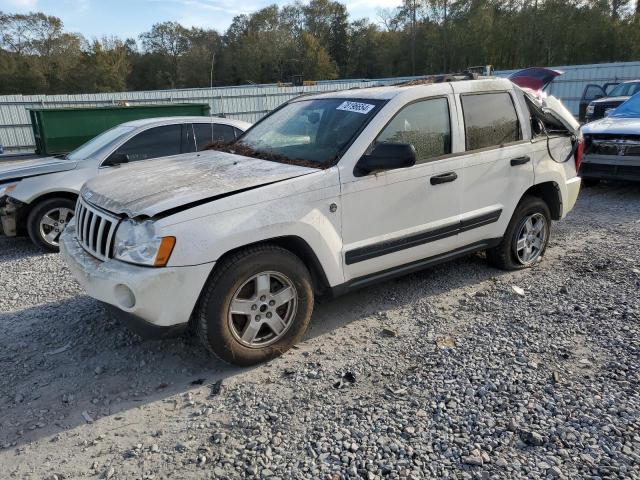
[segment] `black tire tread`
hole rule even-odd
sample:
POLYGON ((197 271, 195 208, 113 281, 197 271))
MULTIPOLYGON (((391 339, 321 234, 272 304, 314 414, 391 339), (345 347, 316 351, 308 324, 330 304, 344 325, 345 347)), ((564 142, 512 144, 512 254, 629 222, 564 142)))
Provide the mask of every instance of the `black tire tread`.
MULTIPOLYGON (((525 195, 518 204, 510 221, 501 242, 497 246, 487 250, 486 255, 487 261, 493 266, 502 270, 511 271, 529 268, 533 265, 522 265, 514 262, 511 256, 511 240, 514 233, 515 226, 519 222, 522 211, 529 208, 534 205, 539 205, 546 213, 547 221, 550 227, 551 218, 548 205, 541 198, 531 195, 525 195)), ((544 249, 540 258, 545 254, 544 249)))
POLYGON ((261 244, 240 250, 226 257, 220 264, 216 265, 204 288, 201 296, 195 310, 196 321, 195 322, 195 331, 198 338, 210 354, 227 365, 234 365, 217 354, 210 344, 208 338, 208 324, 206 310, 202 307, 208 304, 211 297, 220 279, 238 262, 250 256, 271 252, 276 252, 293 257, 299 261, 298 257, 287 249, 271 244, 261 244))
POLYGON ((63 203, 69 206, 73 210, 75 207, 75 201, 67 197, 53 197, 41 201, 35 204, 31 209, 27 218, 26 225, 28 234, 33 243, 40 248, 46 251, 52 252, 56 252, 60 249, 52 247, 41 240, 38 230, 40 225, 36 225, 36 220, 43 211, 49 208, 53 205, 63 203))

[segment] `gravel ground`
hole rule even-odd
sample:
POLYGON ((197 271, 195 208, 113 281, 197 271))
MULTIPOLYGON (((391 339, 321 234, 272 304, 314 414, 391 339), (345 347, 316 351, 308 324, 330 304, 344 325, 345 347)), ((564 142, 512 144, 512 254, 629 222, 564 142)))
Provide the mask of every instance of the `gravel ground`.
POLYGON ((640 187, 631 185, 606 184, 584 191, 569 218, 555 225, 545 261, 534 269, 509 274, 488 268, 480 254, 333 300, 322 300, 317 307, 307 340, 283 357, 252 369, 229 368, 211 359, 192 337, 157 342, 140 340, 107 315, 96 302, 82 293, 56 255, 41 255, 24 239, 0 239, 0 462, 3 478, 269 478, 274 479, 415 478, 640 478, 640 187))

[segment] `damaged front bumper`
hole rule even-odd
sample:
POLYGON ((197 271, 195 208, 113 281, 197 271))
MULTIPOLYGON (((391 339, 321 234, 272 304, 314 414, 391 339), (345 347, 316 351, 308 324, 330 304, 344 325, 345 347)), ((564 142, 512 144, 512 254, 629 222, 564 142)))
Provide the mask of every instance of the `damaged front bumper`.
POLYGON ((73 275, 90 296, 109 305, 112 312, 135 332, 147 337, 160 338, 170 336, 186 328, 202 289, 213 267, 213 263, 191 266, 158 268, 134 265, 113 259, 105 261, 99 260, 89 254, 81 247, 76 238, 75 223, 70 223, 60 237, 60 252, 73 275))
POLYGON ((7 196, 0 197, 0 233, 2 233, 6 236, 13 237, 17 235, 18 231, 18 219, 20 214, 20 210, 26 205, 24 203, 7 196))

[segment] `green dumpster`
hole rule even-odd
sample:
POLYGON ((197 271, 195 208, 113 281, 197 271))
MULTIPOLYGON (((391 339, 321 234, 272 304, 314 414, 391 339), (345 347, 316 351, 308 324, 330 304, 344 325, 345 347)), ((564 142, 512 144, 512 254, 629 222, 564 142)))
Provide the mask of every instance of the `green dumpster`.
POLYGON ((80 108, 30 109, 31 122, 36 144, 36 153, 42 155, 51 155, 69 152, 106 130, 122 123, 134 120, 146 118, 174 116, 208 116, 210 110, 208 104, 164 104, 156 105, 119 106, 80 108))

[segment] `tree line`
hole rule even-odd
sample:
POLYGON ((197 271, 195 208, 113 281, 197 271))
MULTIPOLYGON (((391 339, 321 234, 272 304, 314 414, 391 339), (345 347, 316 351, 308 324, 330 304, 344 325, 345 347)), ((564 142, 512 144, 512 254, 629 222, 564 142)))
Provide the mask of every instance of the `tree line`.
POLYGON ((187 28, 175 22, 158 23, 135 39, 111 37, 89 40, 77 33, 68 32, 59 18, 41 13, 13 14, 0 12, 0 94, 65 93, 105 92, 199 87, 256 83, 289 82, 294 75, 302 75, 305 80, 390 77, 460 71, 470 66, 491 64, 499 70, 537 65, 555 65, 640 60, 640 0, 555 0, 407 0, 395 9, 378 10, 377 19, 350 19, 345 4, 330 0, 312 0, 304 4, 298 1, 281 7, 272 5, 250 14, 236 16, 224 33, 202 28, 187 28))

